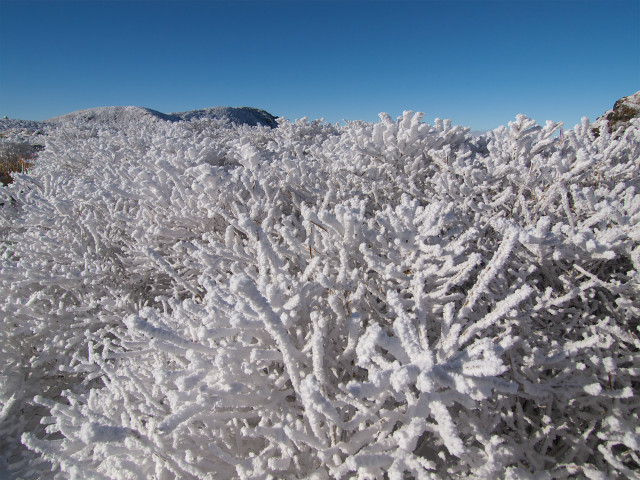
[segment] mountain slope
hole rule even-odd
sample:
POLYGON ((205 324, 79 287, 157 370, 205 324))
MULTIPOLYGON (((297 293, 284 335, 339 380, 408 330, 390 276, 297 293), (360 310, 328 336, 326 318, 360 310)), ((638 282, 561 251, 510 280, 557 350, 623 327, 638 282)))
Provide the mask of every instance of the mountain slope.
POLYGON ((118 122, 136 120, 143 117, 154 117, 160 120, 171 121, 175 121, 175 118, 158 111, 142 107, 130 106, 111 106, 109 107, 101 107, 79 110, 49 119, 46 121, 55 124, 65 122, 74 122, 78 121, 85 122, 118 122))
POLYGON ((178 120, 209 119, 217 119, 226 120, 230 123, 245 124, 252 126, 262 125, 274 128, 277 126, 276 117, 272 115, 264 110, 248 107, 213 107, 209 108, 168 114, 178 120))
POLYGON ((130 106, 112 106, 93 108, 76 111, 47 120, 48 123, 59 124, 65 122, 84 122, 117 123, 136 121, 142 118, 149 117, 162 121, 168 121, 172 122, 208 119, 220 120, 226 123, 247 124, 253 126, 260 125, 273 127, 277 126, 276 117, 263 110, 247 107, 224 107, 220 106, 204 109, 166 114, 149 108, 130 106))

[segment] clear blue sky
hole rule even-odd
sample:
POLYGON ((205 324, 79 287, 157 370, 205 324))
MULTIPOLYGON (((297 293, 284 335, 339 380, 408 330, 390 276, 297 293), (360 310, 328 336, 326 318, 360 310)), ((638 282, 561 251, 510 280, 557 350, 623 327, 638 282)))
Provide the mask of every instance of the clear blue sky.
POLYGON ((594 119, 612 106, 617 98, 640 90, 640 1, 609 0, 413 1, 318 0, 278 1, 114 1, 0 0, 0 116, 39 120, 88 107, 114 105, 137 105, 168 112, 222 105, 259 107, 286 118, 324 118, 330 122, 359 119, 375 122, 381 110, 397 116, 406 108, 426 112, 425 122, 437 117, 452 118, 454 123, 478 129, 495 128, 522 112, 541 122, 551 118, 573 126, 584 115, 594 119))

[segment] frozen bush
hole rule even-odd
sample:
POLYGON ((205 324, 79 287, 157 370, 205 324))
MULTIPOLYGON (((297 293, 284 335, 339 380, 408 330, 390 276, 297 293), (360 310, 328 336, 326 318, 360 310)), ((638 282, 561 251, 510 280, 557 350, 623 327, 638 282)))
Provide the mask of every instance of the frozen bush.
POLYGON ((637 390, 640 362, 638 333, 640 252, 639 131, 636 125, 616 140, 605 131, 595 139, 588 122, 558 136, 559 124, 540 126, 524 116, 478 139, 447 121, 422 124, 422 114, 406 113, 396 121, 383 114, 378 124, 355 122, 339 128, 316 121, 281 122, 277 129, 141 121, 116 128, 63 124, 50 133, 39 166, 0 193, 12 199, 0 209, 2 242, 0 286, 2 304, 0 436, 5 460, 25 478, 453 478, 622 478, 637 475, 640 428, 637 390))

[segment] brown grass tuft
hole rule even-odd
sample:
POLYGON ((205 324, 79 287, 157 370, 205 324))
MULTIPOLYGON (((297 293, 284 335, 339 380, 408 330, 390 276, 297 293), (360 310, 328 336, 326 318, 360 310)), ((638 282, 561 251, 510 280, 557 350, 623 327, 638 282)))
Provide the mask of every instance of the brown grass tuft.
POLYGON ((24 173, 34 164, 30 161, 35 157, 33 147, 27 143, 4 142, 0 144, 0 181, 4 185, 13 183, 13 173, 24 173))
POLYGON ((34 164, 27 161, 27 159, 20 157, 15 159, 7 160, 0 161, 0 181, 3 185, 7 185, 13 182, 13 173, 25 173, 28 169, 34 165, 34 164))

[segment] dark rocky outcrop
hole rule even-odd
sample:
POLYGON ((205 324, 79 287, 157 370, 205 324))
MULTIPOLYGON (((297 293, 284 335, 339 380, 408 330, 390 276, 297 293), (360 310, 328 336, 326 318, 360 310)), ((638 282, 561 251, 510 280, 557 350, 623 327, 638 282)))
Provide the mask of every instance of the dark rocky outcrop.
POLYGON ((609 131, 613 133, 617 136, 621 134, 629 125, 630 120, 634 118, 640 118, 640 90, 632 95, 623 97, 616 101, 612 109, 608 111, 594 122, 593 132, 598 136, 605 121, 609 123, 609 131))

